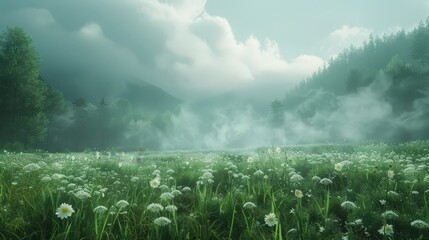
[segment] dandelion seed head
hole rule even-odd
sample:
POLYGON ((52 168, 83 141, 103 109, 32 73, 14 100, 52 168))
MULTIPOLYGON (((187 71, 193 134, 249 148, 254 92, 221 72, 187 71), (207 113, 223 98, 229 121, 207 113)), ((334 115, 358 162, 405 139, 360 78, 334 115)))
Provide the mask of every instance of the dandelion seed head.
POLYGON ((85 200, 91 197, 91 194, 88 192, 84 190, 80 190, 75 193, 74 194, 75 197, 81 200, 85 200))
POLYGON ((388 210, 386 211, 385 212, 381 214, 381 216, 387 218, 387 219, 391 219, 399 217, 400 216, 393 211, 389 210, 388 210))
POLYGON ((345 209, 350 210, 357 208, 357 206, 355 205, 356 204, 350 201, 343 201, 345 202, 341 203, 341 207, 345 209))
POLYGON ((171 194, 175 197, 180 196, 178 195, 182 195, 182 192, 179 190, 176 189, 172 191, 171 194))
POLYGON ((327 178, 324 178, 320 180, 319 183, 326 186, 332 184, 332 181, 331 180, 327 178))
POLYGON ((100 213, 99 214, 107 212, 108 210, 105 206, 101 206, 101 205, 96 207, 92 210, 96 213, 100 213))
POLYGON ((334 166, 335 170, 337 171, 341 171, 344 165, 342 164, 344 163, 336 163, 334 166))
POLYGON ((244 202, 243 208, 247 209, 251 209, 256 208, 256 205, 254 203, 250 202, 246 202, 245 204, 244 202))
POLYGON ((313 179, 311 180, 318 182, 322 179, 321 178, 317 176, 315 176, 311 178, 313 179))
POLYGON ((303 194, 301 190, 297 189, 295 191, 295 196, 298 198, 302 198, 303 196, 303 194))
POLYGON ((249 181, 250 180, 250 176, 246 175, 244 175, 240 178, 244 181, 249 181))
POLYGON ((411 226, 414 227, 418 229, 425 229, 429 228, 429 224, 424 221, 420 220, 416 220, 412 222, 411 221, 411 226))
POLYGON ((160 179, 157 177, 156 177, 150 181, 150 186, 153 188, 158 188, 160 184, 160 179))
POLYGON ((388 196, 392 197, 396 197, 400 195, 396 192, 394 191, 388 191, 387 195, 388 193, 388 196))
POLYGON ((171 220, 165 217, 159 217, 154 220, 154 224, 158 225, 159 226, 165 226, 171 223, 171 220))
POLYGON ((178 208, 174 205, 168 205, 165 207, 165 211, 166 210, 170 212, 174 212, 178 210, 178 208))
POLYGON ((349 223, 349 225, 354 226, 362 225, 363 222, 362 219, 358 219, 354 221, 349 223))
POLYGON ((31 172, 41 169, 41 168, 38 164, 34 163, 31 163, 23 167, 23 170, 27 172, 31 172))
POLYGON ((297 183, 303 180, 304 178, 300 175, 296 173, 295 174, 291 176, 291 179, 290 177, 291 182, 296 183, 297 183))
POLYGON ((48 182, 52 181, 52 178, 49 176, 46 176, 42 177, 41 181, 44 182, 48 182))
POLYGON ((51 175, 51 178, 54 180, 59 180, 65 177, 65 175, 56 173, 55 173, 51 175))
POLYGON ((156 203, 152 203, 147 206, 147 210, 152 212, 156 213, 160 212, 164 210, 164 207, 160 204, 156 203))
POLYGON ((174 195, 173 194, 169 192, 164 192, 166 193, 162 193, 160 196, 160 199, 163 201, 168 201, 173 199, 174 197, 174 195))
POLYGON ((258 171, 254 172, 254 176, 259 177, 264 175, 264 173, 260 170, 256 170, 258 171))
POLYGON ((119 200, 115 205, 119 208, 124 208, 128 206, 130 204, 125 200, 119 200))

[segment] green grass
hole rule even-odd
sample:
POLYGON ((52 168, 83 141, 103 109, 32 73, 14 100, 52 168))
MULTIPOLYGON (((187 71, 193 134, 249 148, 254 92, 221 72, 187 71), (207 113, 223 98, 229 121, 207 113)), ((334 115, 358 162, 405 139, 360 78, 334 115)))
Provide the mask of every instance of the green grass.
POLYGON ((420 141, 391 145, 379 143, 364 145, 311 145, 261 148, 246 152, 145 152, 143 162, 135 163, 131 161, 133 153, 96 153, 72 153, 66 154, 0 152, 0 239, 342 239, 346 236, 351 239, 429 239, 429 228, 419 229, 410 225, 415 220, 429 221, 429 142, 420 141), (59 219, 55 213, 62 203, 71 204, 75 212, 69 218, 59 219), (278 220, 277 226, 269 227, 263 218, 270 213, 275 213, 278 220), (160 186, 152 188, 149 183, 155 176, 159 170, 160 186), (165 210, 153 212, 147 207, 153 203, 161 204, 165 210), (384 225, 393 227, 392 235, 383 235, 380 231, 384 225), (108 208, 106 212, 93 212, 98 205, 108 208), (357 207, 347 208, 343 206, 345 201, 351 201, 357 207), (130 205, 122 207, 116 205, 119 200, 125 200, 130 205), (295 197, 295 190, 302 190, 303 198, 295 197), (392 210, 396 215, 389 217, 381 214, 392 210), (252 202, 256 207, 243 208, 246 202, 252 202), (164 219, 166 226, 157 225, 164 219), (393 171, 394 175, 389 177, 388 171, 393 171), (320 183, 321 179, 325 179, 326 185, 320 183), (163 194, 167 199, 159 198, 163 194))

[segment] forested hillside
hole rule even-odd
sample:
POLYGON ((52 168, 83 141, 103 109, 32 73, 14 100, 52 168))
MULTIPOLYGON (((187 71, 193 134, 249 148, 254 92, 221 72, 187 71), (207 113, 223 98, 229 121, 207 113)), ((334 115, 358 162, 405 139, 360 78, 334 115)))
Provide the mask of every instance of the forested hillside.
POLYGON ((429 134, 429 108, 429 19, 410 32, 401 31, 395 34, 381 37, 371 37, 360 47, 351 47, 345 50, 338 56, 330 60, 328 64, 292 90, 287 93, 284 99, 274 101, 272 105, 273 117, 276 126, 282 127, 288 132, 294 133, 292 124, 300 120, 310 129, 317 132, 316 136, 324 135, 320 139, 332 140, 347 139, 390 139, 397 140, 427 138, 429 134))

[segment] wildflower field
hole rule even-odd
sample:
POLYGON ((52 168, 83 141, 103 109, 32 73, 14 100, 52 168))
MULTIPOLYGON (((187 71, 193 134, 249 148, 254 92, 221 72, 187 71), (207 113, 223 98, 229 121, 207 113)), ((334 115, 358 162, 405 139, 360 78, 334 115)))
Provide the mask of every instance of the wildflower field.
POLYGON ((58 154, 41 152, 27 153, 12 153, 5 151, 0 154, 0 239, 429 239, 429 142, 420 141, 400 144, 334 145, 312 145, 258 148, 252 151, 206 152, 147 152, 141 153, 97 152, 58 154))

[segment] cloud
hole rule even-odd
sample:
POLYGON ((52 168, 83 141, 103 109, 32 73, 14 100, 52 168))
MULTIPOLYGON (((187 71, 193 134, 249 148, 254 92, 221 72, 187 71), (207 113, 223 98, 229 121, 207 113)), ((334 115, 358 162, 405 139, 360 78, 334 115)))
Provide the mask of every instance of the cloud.
POLYGON ((323 59, 316 56, 302 55, 290 60, 282 59, 278 43, 270 39, 262 41, 251 35, 243 42, 237 40, 227 19, 208 14, 205 9, 206 0, 170 0, 166 1, 150 0, 103 1, 95 0, 90 2, 79 0, 68 2, 67 7, 47 0, 37 2, 1 3, 8 10, 0 10, 0 28, 15 25, 23 26, 31 35, 42 58, 42 75, 53 85, 61 90, 70 92, 72 88, 76 95, 89 95, 95 98, 118 94, 128 81, 139 79, 158 86, 177 97, 187 100, 199 99, 250 86, 257 86, 267 82, 276 83, 275 88, 285 91, 323 65, 323 59))
POLYGON ((368 40, 370 36, 373 32, 372 30, 364 27, 351 26, 347 25, 344 25, 337 29, 336 29, 330 33, 322 44, 321 49, 323 51, 329 56, 336 57, 339 52, 344 51, 342 50, 348 48, 352 45, 356 47, 361 46, 364 41, 368 40))
POLYGON ((17 15, 25 19, 25 21, 31 21, 34 25, 43 27, 45 26, 49 26, 55 23, 55 19, 54 18, 48 10, 41 8, 26 8, 19 10, 17 13, 17 15))
POLYGON ((90 38, 95 40, 103 38, 103 32, 100 26, 96 23, 89 23, 81 28, 80 30, 80 34, 84 37, 90 38))
POLYGON ((346 41, 351 43, 356 42, 354 43, 359 43, 364 40, 368 38, 372 31, 368 29, 363 27, 352 27, 347 25, 343 25, 340 29, 337 29, 330 33, 329 36, 331 39, 343 42, 346 41))

